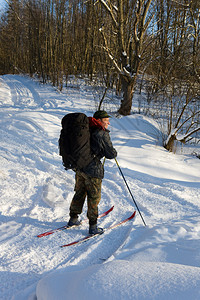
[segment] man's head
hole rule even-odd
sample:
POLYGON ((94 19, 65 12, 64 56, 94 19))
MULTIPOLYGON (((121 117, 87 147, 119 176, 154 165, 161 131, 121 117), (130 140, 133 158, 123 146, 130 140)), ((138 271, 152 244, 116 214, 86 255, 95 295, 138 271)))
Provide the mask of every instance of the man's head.
POLYGON ((109 124, 110 124, 109 120, 110 116, 106 111, 102 110, 99 110, 95 112, 93 116, 96 119, 100 121, 103 127, 107 129, 109 124))

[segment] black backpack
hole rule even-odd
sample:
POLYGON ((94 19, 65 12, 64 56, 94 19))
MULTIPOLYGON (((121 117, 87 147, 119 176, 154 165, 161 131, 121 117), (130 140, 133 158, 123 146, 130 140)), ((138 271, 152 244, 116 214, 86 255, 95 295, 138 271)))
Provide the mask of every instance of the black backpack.
POLYGON ((66 170, 68 169, 79 170, 83 169, 85 167, 92 161, 93 157, 91 153, 90 142, 90 135, 89 122, 88 118, 85 114, 81 113, 71 113, 64 116, 61 122, 62 128, 60 135, 59 142, 59 154, 62 156, 63 164, 66 170))

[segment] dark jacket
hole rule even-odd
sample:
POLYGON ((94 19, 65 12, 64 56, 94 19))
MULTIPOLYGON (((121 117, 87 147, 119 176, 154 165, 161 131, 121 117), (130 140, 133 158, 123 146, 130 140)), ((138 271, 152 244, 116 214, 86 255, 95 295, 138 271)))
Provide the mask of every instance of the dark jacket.
POLYGON ((113 146, 110 138, 109 131, 109 130, 101 128, 99 127, 101 126, 92 126, 90 127, 91 139, 91 148, 93 155, 94 153, 94 158, 83 170, 84 173, 92 177, 103 179, 104 175, 104 169, 103 164, 102 164, 100 159, 104 157, 108 159, 112 159, 116 157, 117 156, 117 152, 113 146))

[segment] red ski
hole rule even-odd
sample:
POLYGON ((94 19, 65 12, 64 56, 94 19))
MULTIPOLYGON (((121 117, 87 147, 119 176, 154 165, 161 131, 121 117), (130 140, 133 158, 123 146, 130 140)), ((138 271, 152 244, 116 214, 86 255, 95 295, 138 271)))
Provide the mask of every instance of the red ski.
MULTIPOLYGON (((39 238, 50 235, 56 232, 64 230, 75 227, 76 226, 72 226, 68 227, 68 225, 64 225, 64 226, 58 228, 42 233, 36 236, 39 238)), ((113 210, 114 206, 111 207, 111 208, 98 216, 98 218, 101 218, 107 215, 113 210)), ((84 219, 81 223, 81 224, 87 221, 88 221, 88 219, 84 219)))
MULTIPOLYGON (((68 247, 70 246, 79 244, 88 240, 101 234, 103 233, 91 235, 88 235, 80 239, 75 241, 68 244, 67 244, 60 246, 61 248, 68 247)), ((104 228, 104 232, 110 229, 116 228, 117 227, 121 225, 134 218, 136 213, 136 211, 134 211, 134 213, 129 217, 118 223, 106 228, 104 228)))

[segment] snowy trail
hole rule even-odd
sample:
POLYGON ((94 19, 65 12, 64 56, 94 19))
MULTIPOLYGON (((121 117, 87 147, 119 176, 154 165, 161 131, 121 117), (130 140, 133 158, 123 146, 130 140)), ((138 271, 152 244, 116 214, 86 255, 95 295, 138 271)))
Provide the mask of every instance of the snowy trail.
MULTIPOLYGON (((1 272, 8 269, 12 274, 17 269, 23 283, 24 274, 29 273, 28 285, 37 280, 41 274, 53 269, 78 263, 84 265, 94 261, 92 248, 100 248, 101 240, 90 248, 86 243, 81 248, 85 255, 80 257, 80 252, 73 248, 68 251, 59 250, 59 246, 74 237, 74 232, 59 233, 55 237, 38 240, 35 236, 41 231, 62 225, 68 218, 69 204, 73 195, 74 175, 70 170, 69 175, 63 170, 57 150, 57 141, 60 129, 60 120, 57 116, 60 111, 55 111, 56 115, 43 109, 43 105, 38 86, 33 82, 22 77, 6 76, 4 81, 6 89, 10 89, 9 97, 4 99, 4 104, 11 103, 5 114, 1 109, 1 128, 2 136, 0 152, 3 158, 1 165, 2 192, 1 197, 1 223, 0 229, 1 237, 1 272), (34 107, 40 110, 35 111, 34 107)), ((8 292, 20 289, 14 277, 9 279, 10 282, 8 292)), ((109 249, 105 256, 111 255, 118 245, 109 249)), ((80 235, 87 233, 87 226, 80 230, 80 235)), ((7 282, 7 277, 4 273, 2 284, 7 282)), ((108 208, 109 202, 104 207, 108 208)), ((106 219, 102 224, 106 224, 106 219)))
POLYGON ((20 77, 17 78, 17 80, 13 80, 13 77, 9 78, 8 76, 5 81, 9 88, 11 96, 11 99, 13 106, 18 107, 21 109, 23 107, 30 107, 30 108, 38 106, 40 104, 39 99, 40 101, 40 97, 36 90, 30 85, 28 84, 25 85, 23 80, 20 80, 20 77))
MULTIPOLYGON (((172 292, 173 277, 170 273, 170 268, 177 272, 177 277, 187 284, 191 278, 186 269, 197 277, 190 286, 195 292, 193 300, 199 295, 194 287, 200 283, 200 161, 192 156, 171 154, 161 147, 159 129, 154 121, 140 115, 135 115, 117 119, 112 117, 110 126, 112 140, 118 151, 118 160, 137 203, 147 224, 145 229, 138 213, 134 221, 110 231, 88 242, 72 247, 61 249, 60 245, 65 244, 87 234, 89 224, 84 224, 79 228, 57 233, 41 239, 36 238, 37 234, 64 225, 68 219, 69 207, 74 191, 74 175, 72 171, 65 172, 61 164, 57 146, 61 118, 68 112, 81 111, 91 115, 95 108, 93 104, 91 90, 81 82, 78 88, 68 87, 64 93, 59 93, 49 86, 43 86, 31 79, 15 75, 0 76, 0 132, 1 136, 0 149, 0 186, 1 190, 0 205, 1 209, 0 218, 0 300, 33 300, 37 293, 38 300, 56 300, 53 288, 48 280, 59 274, 69 275, 72 270, 72 277, 82 278, 82 272, 89 278, 90 270, 99 283, 99 275, 102 271, 108 283, 108 292, 104 291, 104 299, 132 299, 129 295, 133 290, 135 284, 143 295, 153 287, 156 272, 161 272, 160 287, 164 281, 164 267, 169 278, 170 291, 172 292), (117 277, 109 271, 113 268, 118 275, 124 272, 124 280, 122 284, 127 292, 125 296, 119 291, 118 297, 114 290, 119 290, 115 283, 117 277), (143 276, 139 270, 139 264, 144 270, 146 262, 146 274, 152 269, 152 278, 147 277, 142 289, 143 276), (126 266, 127 262, 139 272, 130 280, 134 280, 134 286, 129 279, 129 270, 126 266), (127 286, 125 279, 127 275, 127 286)), ((102 200, 99 209, 101 213, 114 205, 115 207, 112 213, 101 220, 101 226, 106 227, 129 216, 135 209, 134 204, 122 179, 115 161, 106 160, 105 166, 106 170, 102 188, 102 200)), ((100 290, 94 283, 91 294, 85 293, 87 300, 100 290)), ((169 299, 158 286, 158 298, 162 293, 162 299, 169 299)), ((155 299, 147 296, 147 298, 135 294, 135 299, 155 299)), ((58 299, 60 300, 66 288, 61 287, 58 299)), ((172 294, 170 299, 178 299, 176 294, 172 294)), ((68 296, 73 292, 68 285, 68 296)), ((177 283, 178 292, 183 286, 177 283)), ((86 214, 86 205, 83 212, 83 219, 86 214)))

